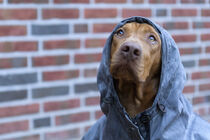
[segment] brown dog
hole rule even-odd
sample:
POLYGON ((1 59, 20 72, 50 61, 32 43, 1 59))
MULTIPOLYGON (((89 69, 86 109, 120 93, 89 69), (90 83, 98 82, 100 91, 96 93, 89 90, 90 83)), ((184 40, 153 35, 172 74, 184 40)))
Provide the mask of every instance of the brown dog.
POLYGON ((159 84, 161 67, 161 41, 159 35, 153 27, 147 24, 131 23, 127 23, 122 27, 118 29, 113 38, 112 46, 111 51, 111 58, 110 71, 115 80, 115 84, 121 104, 124 106, 130 117, 135 117, 139 113, 150 107, 152 104, 157 92, 159 84))

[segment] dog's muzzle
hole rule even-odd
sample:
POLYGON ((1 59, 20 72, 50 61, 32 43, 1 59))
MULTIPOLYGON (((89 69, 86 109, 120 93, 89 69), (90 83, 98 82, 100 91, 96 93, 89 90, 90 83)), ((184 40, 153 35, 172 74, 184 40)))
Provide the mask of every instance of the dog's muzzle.
POLYGON ((140 45, 134 42, 126 42, 122 44, 120 48, 120 55, 124 57, 123 58, 127 59, 128 60, 134 60, 140 57, 141 54, 141 50, 140 45))

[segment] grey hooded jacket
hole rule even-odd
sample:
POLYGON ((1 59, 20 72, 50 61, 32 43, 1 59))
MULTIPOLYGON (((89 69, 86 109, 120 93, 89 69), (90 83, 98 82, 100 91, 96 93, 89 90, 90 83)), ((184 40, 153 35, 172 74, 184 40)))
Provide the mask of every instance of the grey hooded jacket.
POLYGON ((101 62, 97 78, 97 83, 101 96, 100 104, 102 110, 105 115, 98 120, 94 126, 92 126, 83 138, 83 140, 210 140, 210 127, 209 123, 204 121, 200 117, 193 113, 191 105, 183 95, 182 92, 186 79, 186 74, 181 61, 178 49, 174 41, 167 31, 146 18, 140 17, 133 17, 126 19, 117 25, 107 40, 104 48, 101 62), (109 71, 110 61, 110 49, 114 32, 120 27, 129 22, 147 23, 152 26, 158 31, 162 41, 162 58, 161 75, 159 89, 153 103, 152 107, 139 114, 134 118, 130 118, 122 105, 121 105, 114 86, 113 79, 109 71))

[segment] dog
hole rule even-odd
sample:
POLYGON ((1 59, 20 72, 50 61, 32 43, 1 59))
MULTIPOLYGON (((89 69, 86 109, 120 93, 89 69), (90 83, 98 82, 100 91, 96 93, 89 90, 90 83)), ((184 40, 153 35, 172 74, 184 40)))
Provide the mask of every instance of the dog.
POLYGON ((125 108, 129 115, 129 116, 134 117, 139 113, 143 111, 151 106, 155 97, 159 86, 161 65, 161 40, 156 30, 151 26, 147 24, 140 24, 135 22, 133 23, 129 23, 118 29, 116 33, 113 38, 111 50, 111 57, 110 72, 115 79, 116 87, 119 98, 121 103, 125 108))
POLYGON ((100 65, 97 77, 97 84, 101 95, 100 98, 100 107, 104 114, 88 131, 85 135, 82 140, 206 140, 210 138, 210 125, 205 121, 194 113, 191 105, 182 93, 186 79, 186 75, 180 56, 179 50, 175 42, 169 33, 164 29, 147 18, 141 17, 133 17, 123 20, 114 28, 107 40, 104 48, 100 65))

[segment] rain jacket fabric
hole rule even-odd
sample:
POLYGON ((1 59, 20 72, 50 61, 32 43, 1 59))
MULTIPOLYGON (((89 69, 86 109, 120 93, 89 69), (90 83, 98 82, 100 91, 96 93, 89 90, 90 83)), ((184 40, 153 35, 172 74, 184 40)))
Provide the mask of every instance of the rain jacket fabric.
POLYGON ((186 79, 186 74, 183 66, 181 62, 179 51, 173 39, 166 30, 146 18, 140 17, 131 17, 120 22, 115 28, 107 40, 104 48, 101 62, 97 78, 97 82, 98 88, 101 94, 101 98, 100 102, 101 108, 104 114, 89 130, 83 138, 83 140, 210 140, 210 124, 202 119, 193 112, 191 104, 187 100, 182 93, 186 79), (162 42, 162 61, 160 82, 158 91, 154 101, 152 107, 139 114, 134 118, 130 118, 126 112, 124 107, 121 105, 114 86, 114 82, 109 70, 110 64, 110 54, 112 39, 116 30, 125 24, 131 22, 146 23, 154 27, 160 35, 162 42))

